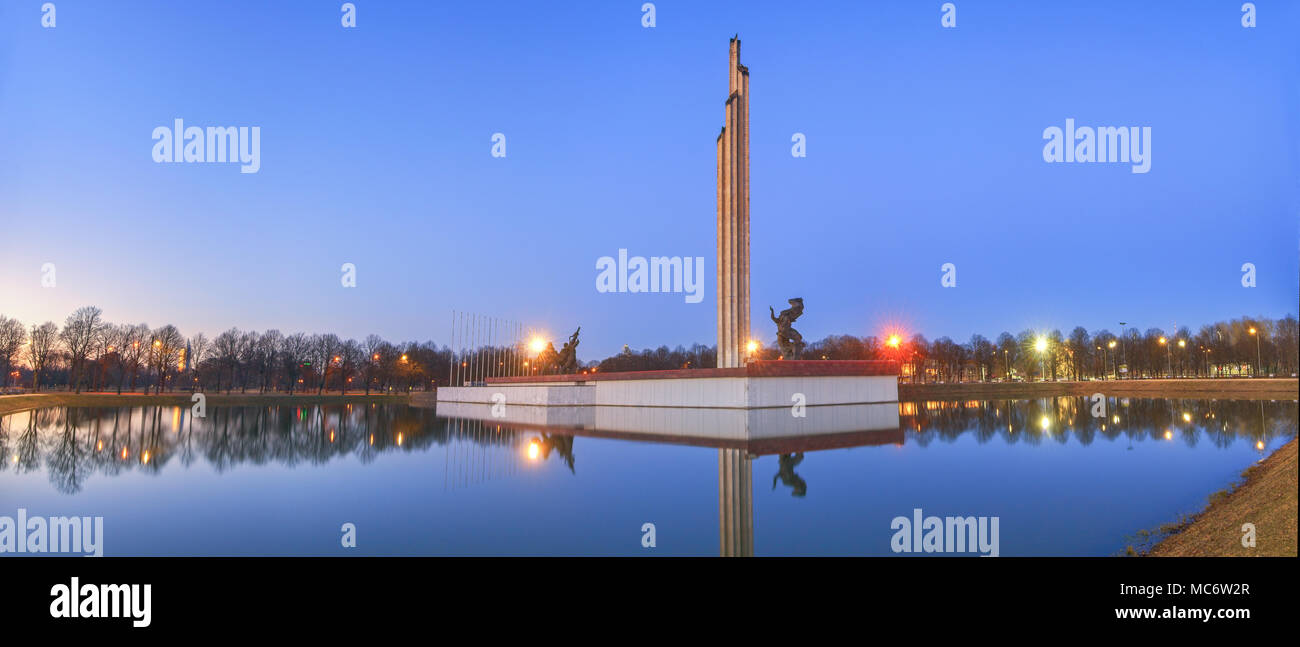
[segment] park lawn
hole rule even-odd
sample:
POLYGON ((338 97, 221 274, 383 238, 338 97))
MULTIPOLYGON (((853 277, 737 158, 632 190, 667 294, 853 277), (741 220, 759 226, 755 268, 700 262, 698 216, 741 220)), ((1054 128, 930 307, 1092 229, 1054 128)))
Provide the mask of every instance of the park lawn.
POLYGON ((1297 439, 1293 439, 1268 457, 1245 471, 1242 482, 1233 488, 1213 495, 1206 509, 1192 518, 1155 546, 1149 554, 1155 556, 1297 556, 1297 439), (1242 526, 1246 523, 1254 523, 1256 530, 1256 545, 1252 548, 1243 546, 1242 526))

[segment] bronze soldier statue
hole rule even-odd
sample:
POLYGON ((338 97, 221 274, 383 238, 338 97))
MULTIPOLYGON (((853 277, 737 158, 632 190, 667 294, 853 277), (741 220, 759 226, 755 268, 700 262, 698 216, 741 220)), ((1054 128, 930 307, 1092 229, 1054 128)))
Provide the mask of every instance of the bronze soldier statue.
POLYGON ((801 334, 792 327, 795 320, 801 316, 804 308, 802 298, 794 298, 787 300, 791 307, 781 312, 778 317, 773 308, 769 306, 772 321, 777 324, 777 341, 783 357, 790 359, 798 359, 800 353, 805 346, 801 334))
POLYGON ((578 339, 580 326, 571 336, 559 352, 556 362, 556 369, 559 374, 569 374, 577 372, 576 348, 579 343, 578 339))

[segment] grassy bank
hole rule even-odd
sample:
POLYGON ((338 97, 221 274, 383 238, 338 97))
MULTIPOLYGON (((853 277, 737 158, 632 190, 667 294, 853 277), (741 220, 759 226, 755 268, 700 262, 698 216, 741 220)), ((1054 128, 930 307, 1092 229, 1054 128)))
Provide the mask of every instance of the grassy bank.
POLYGON ((1064 396, 1085 396, 1101 393, 1109 397, 1158 398, 1221 398, 1244 399, 1296 399, 1300 381, 1296 378, 1259 378, 1255 379, 1175 379, 1017 383, 899 384, 899 398, 903 401, 922 401, 926 400, 1024 398, 1064 396))
MULTIPOLYGON (((0 415, 36 408, 60 406, 88 407, 137 406, 153 405, 172 406, 192 406, 191 393, 165 393, 158 395, 144 394, 86 393, 78 394, 62 392, 0 396, 0 415)), ((205 393, 207 406, 241 406, 335 404, 358 403, 405 403, 409 400, 406 394, 389 395, 373 394, 368 396, 361 392, 344 395, 338 393, 317 395, 312 393, 289 395, 279 393, 273 394, 205 393)))
POLYGON ((1212 495, 1206 509, 1176 525, 1161 530, 1169 534, 1150 551, 1150 556, 1297 556, 1297 440, 1293 439, 1264 460, 1244 471, 1241 482, 1231 488, 1212 495), (1242 525, 1253 523, 1256 531, 1255 548, 1243 546, 1242 525))

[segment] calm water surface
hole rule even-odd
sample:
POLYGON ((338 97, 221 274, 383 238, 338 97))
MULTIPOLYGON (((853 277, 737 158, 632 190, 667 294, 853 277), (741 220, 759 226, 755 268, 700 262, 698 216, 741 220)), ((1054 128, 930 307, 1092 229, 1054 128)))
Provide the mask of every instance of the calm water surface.
POLYGON ((905 403, 899 405, 900 430, 853 435, 845 448, 791 441, 786 454, 755 455, 698 438, 700 430, 683 430, 682 438, 631 440, 594 430, 571 432, 438 417, 433 410, 390 405, 311 407, 209 407, 206 418, 194 419, 186 407, 52 408, 0 417, 0 516, 15 517, 19 507, 30 516, 103 516, 105 555, 719 555, 721 515, 749 515, 755 555, 890 555, 891 520, 921 507, 926 515, 998 516, 1002 555, 1112 555, 1126 548, 1134 533, 1196 510, 1246 468, 1297 434, 1297 404, 1293 401, 1111 400, 1106 418, 1090 417, 1090 400, 1065 397, 1029 400, 905 403), (749 479, 753 501, 744 512, 720 501, 719 486, 741 487, 749 479), (357 548, 342 548, 340 526, 356 524, 357 548), (641 547, 644 523, 655 524, 656 548, 641 547), (719 469, 727 459, 747 465, 748 475, 719 469))

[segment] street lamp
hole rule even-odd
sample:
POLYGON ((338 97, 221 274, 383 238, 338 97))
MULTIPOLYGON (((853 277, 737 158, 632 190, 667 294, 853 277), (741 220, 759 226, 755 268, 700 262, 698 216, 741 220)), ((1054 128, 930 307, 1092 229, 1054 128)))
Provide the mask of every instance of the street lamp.
MULTIPOLYGON (((1124 328, 1128 323, 1120 321, 1119 324, 1121 328, 1120 336, 1121 352, 1121 363, 1125 364, 1126 368, 1126 344, 1124 343, 1125 333, 1124 328)), ((1116 370, 1117 380, 1119 377, 1118 364, 1116 370)))
POLYGON ((1174 350, 1169 348, 1169 340, 1165 339, 1162 335, 1160 341, 1160 346, 1165 346, 1165 372, 1170 374, 1170 375, 1174 373, 1174 350))
MULTIPOLYGON (((1180 354, 1180 377, 1185 376, 1185 355, 1180 354)), ((1178 346, 1181 350, 1186 348, 1186 339, 1178 339, 1178 346)))
POLYGON ((1255 376, 1258 377, 1262 365, 1260 350, 1260 343, 1256 328, 1252 326, 1249 329, 1249 334, 1255 337, 1257 348, 1257 363, 1255 369, 1255 376))
POLYGON ((1116 358, 1114 357, 1113 350, 1116 346, 1118 342, 1114 339, 1112 339, 1108 342, 1107 346, 1110 351, 1110 358, 1117 380, 1118 378, 1118 364, 1116 358))
POLYGON ((1043 377, 1043 381, 1046 381, 1045 360, 1045 352, 1048 347, 1048 341, 1043 337, 1038 337, 1035 343, 1035 348, 1040 355, 1040 373, 1043 377))

